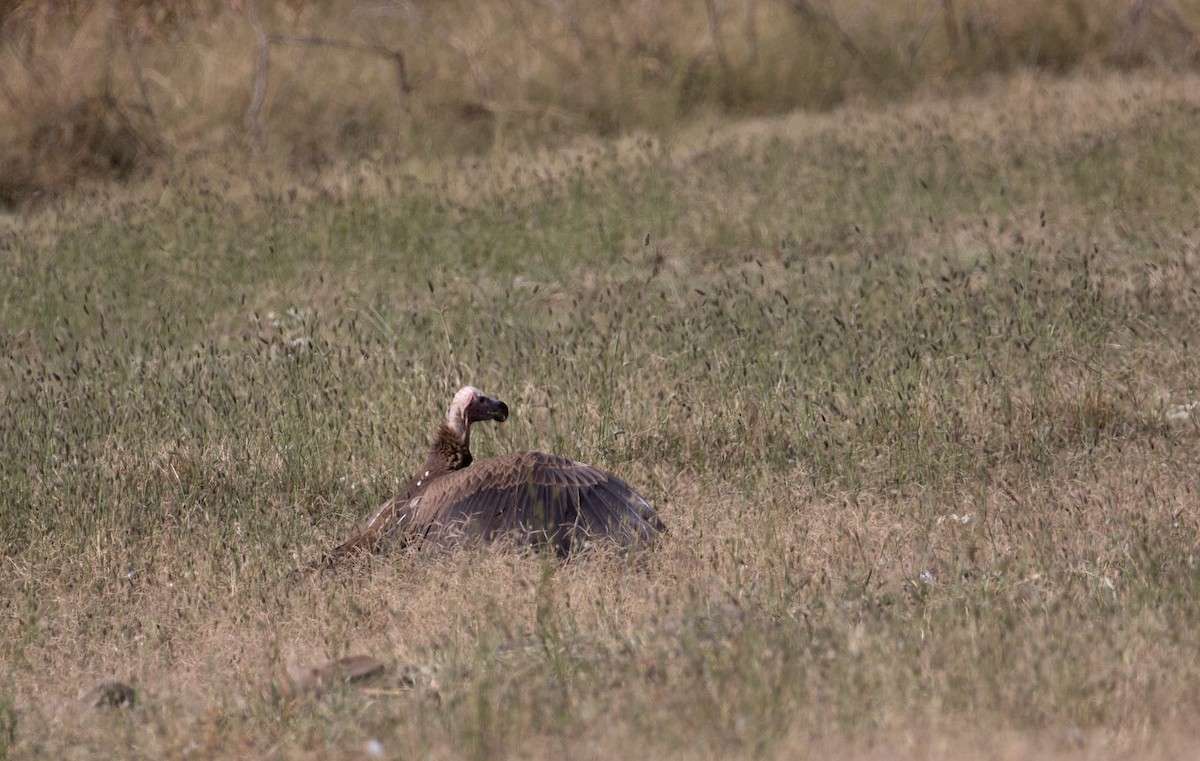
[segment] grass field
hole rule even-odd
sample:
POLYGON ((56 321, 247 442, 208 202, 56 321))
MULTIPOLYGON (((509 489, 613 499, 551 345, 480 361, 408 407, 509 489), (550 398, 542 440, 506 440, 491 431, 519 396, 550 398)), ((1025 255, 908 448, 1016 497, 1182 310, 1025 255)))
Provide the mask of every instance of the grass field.
POLYGON ((1056 79, 1016 73, 969 97, 923 96, 889 105, 850 104, 823 114, 713 121, 664 138, 582 139, 556 150, 504 152, 476 159, 362 163, 312 182, 181 166, 159 180, 71 194, 0 227, 0 609, 0 757, 28 758, 411 758, 1190 758, 1200 743, 1200 353, 1200 129, 1200 76, 1182 73, 1112 74, 1056 79), (288 572, 341 540, 424 459, 430 431, 459 384, 472 383, 509 402, 512 419, 476 432, 476 456, 539 447, 614 470, 653 500, 671 531, 657 550, 631 558, 591 555, 566 563, 506 550, 402 551, 297 579, 288 572), (361 652, 383 660, 389 671, 369 683, 296 694, 286 675, 299 667, 361 652), (111 677, 133 683, 139 699, 129 710, 88 709, 78 693, 111 677))

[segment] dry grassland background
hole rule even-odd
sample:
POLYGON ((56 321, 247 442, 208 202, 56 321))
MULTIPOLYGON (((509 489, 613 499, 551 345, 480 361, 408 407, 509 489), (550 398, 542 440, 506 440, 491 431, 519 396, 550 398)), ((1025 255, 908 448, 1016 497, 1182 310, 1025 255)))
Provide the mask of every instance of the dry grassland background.
POLYGON ((457 156, 570 144, 581 135, 618 136, 634 130, 673 131, 682 123, 893 101, 924 92, 970 92, 997 75, 1027 68, 1052 74, 1139 69, 1194 70, 1200 60, 1198 0, 876 0, 672 0, 587 2, 541 0, 305 3, 282 0, 74 0, 63 2, 7 0, 0 7, 0 204, 16 207, 41 202, 79 184, 207 165, 274 167, 311 180, 366 162, 457 156))
POLYGON ((2 73, 5 214, 0 242, 0 757, 21 758, 1192 758, 1200 744, 1200 354, 1200 85, 1191 33, 1194 3, 760 3, 419 5, 251 6, 18 4, 6 6, 2 73), (476 457, 538 447, 608 468, 646 493, 670 528, 660 547, 629 558, 595 553, 566 562, 508 548, 399 550, 315 575, 290 572, 342 539, 424 459, 430 431, 460 383, 474 383, 508 402, 512 417, 473 436, 476 457), (409 92, 401 88, 394 55, 272 42, 261 110, 248 122, 257 56, 253 13, 267 36, 316 37, 403 49, 409 92), (379 658, 385 673, 355 684, 305 681, 306 668, 355 653, 379 658), (80 694, 106 678, 131 683, 138 699, 128 708, 93 708, 80 694))

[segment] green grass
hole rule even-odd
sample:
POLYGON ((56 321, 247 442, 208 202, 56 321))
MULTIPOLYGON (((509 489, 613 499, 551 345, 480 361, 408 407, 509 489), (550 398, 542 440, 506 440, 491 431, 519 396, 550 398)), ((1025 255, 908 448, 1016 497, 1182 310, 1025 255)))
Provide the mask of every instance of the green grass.
POLYGON ((0 273, 0 546, 0 663, 0 753, 21 756, 356 757, 373 737, 392 755, 488 758, 574 754, 751 757, 922 755, 1166 756, 1188 748, 1199 707, 1196 421, 1167 414, 1195 400, 1196 220, 1200 134, 1190 127, 1199 87, 1188 77, 1049 82, 1017 78, 975 98, 722 125, 713 132, 467 164, 380 166, 332 185, 188 175, 103 196, 73 198, 8 224, 0 273), (508 401, 513 417, 472 437, 477 457, 533 446, 598 464, 635 484, 657 504, 671 530, 660 549, 632 560, 600 556, 565 563, 501 550, 403 551, 297 582, 287 572, 339 541, 417 467, 451 392, 468 381, 508 401), (290 666, 365 650, 392 667, 373 692, 340 686, 317 696, 290 696, 277 679, 290 666), (132 711, 75 710, 75 694, 103 678, 134 679, 142 698, 132 711))

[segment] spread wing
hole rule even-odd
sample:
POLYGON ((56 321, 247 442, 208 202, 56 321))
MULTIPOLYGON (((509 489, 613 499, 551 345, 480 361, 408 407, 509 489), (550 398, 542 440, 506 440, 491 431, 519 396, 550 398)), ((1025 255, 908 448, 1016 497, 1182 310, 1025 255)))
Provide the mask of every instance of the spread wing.
POLYGON ((542 452, 519 452, 481 462, 422 481, 417 479, 396 497, 381 505, 352 538, 325 555, 321 563, 328 564, 355 552, 379 552, 392 542, 404 543, 419 537, 441 540, 466 539, 488 541, 507 535, 552 547, 564 556, 577 546, 601 537, 623 546, 649 542, 665 528, 650 504, 623 481, 594 467, 542 452))
POLYGON ((568 554, 576 545, 602 537, 624 546, 647 542, 665 528, 647 501, 621 480, 594 467, 542 452, 520 452, 477 463, 433 480, 421 496, 410 505, 413 530, 429 537, 460 537, 487 541, 509 534, 540 544, 548 544, 561 554, 568 554))
POLYGON ((410 507, 414 500, 407 496, 407 491, 385 502, 371 515, 354 536, 325 555, 316 565, 329 564, 347 555, 363 552, 379 552, 392 540, 407 533, 406 528, 411 525, 412 513, 410 507))

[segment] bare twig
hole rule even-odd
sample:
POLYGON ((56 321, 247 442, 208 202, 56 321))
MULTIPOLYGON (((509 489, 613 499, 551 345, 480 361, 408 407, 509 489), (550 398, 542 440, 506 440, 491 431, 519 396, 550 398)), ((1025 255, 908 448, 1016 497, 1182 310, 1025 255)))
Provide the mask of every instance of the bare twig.
MULTIPOLYGON (((105 30, 107 47, 104 73, 101 83, 101 91, 98 101, 101 106, 100 114, 102 119, 112 116, 120 123, 123 134, 133 139, 142 151, 148 154, 157 153, 160 143, 159 138, 142 80, 138 76, 138 83, 145 101, 144 108, 155 128, 154 139, 148 139, 130 117, 121 99, 117 97, 115 81, 116 53, 119 42, 128 49, 127 28, 118 10, 113 9, 107 21, 105 30)), ((135 76, 141 71, 136 64, 135 57, 131 54, 131 59, 134 63, 135 76)))
POLYGON ((268 43, 283 44, 307 47, 325 47, 363 53, 370 53, 393 59, 397 68, 398 78, 401 91, 405 94, 410 94, 412 90, 412 85, 408 77, 405 59, 402 50, 390 48, 381 44, 368 44, 314 36, 298 36, 273 34, 266 37, 268 43))
POLYGON ((106 49, 104 59, 104 71, 101 83, 101 92, 104 100, 109 101, 114 99, 112 95, 113 88, 115 52, 117 44, 118 30, 119 21, 116 9, 110 9, 110 13, 105 24, 105 37, 106 49))
POLYGON ((270 62, 270 45, 275 44, 290 45, 304 47, 322 47, 383 56, 393 61, 400 90, 406 95, 412 92, 412 84, 409 78, 405 56, 402 51, 379 44, 360 43, 316 36, 298 36, 282 34, 267 35, 261 23, 258 12, 259 0, 251 0, 247 8, 247 15, 256 35, 258 50, 258 57, 255 69, 255 78, 251 98, 244 117, 246 130, 255 149, 262 149, 264 140, 261 113, 268 81, 270 62))
MULTIPOLYGON (((586 59, 590 58, 593 54, 590 41, 579 13, 578 4, 572 2, 568 7, 562 10, 560 14, 575 41, 582 56, 586 59)), ((613 10, 620 14, 622 10, 618 3, 612 3, 613 10)), ((635 37, 641 37, 638 29, 634 28, 635 37)))
POLYGON ((269 70, 269 40, 261 24, 258 13, 259 0, 250 0, 247 11, 248 18, 255 33, 258 46, 258 56, 255 69, 255 78, 251 98, 244 117, 244 122, 252 147, 256 150, 261 150, 263 146, 263 131, 261 121, 261 111, 265 95, 269 70))
POLYGON ((710 43, 714 50, 722 72, 727 78, 730 74, 730 64, 724 48, 723 40, 720 31, 720 25, 723 11, 720 5, 720 0, 705 0, 709 27, 710 43))
POLYGON ((831 14, 816 10, 808 0, 783 0, 786 5, 790 9, 804 21, 815 28, 823 26, 832 30, 844 50, 856 59, 865 60, 865 57, 859 48, 831 14))
MULTIPOLYGON (((504 0, 510 16, 516 21, 516 25, 525 41, 529 46, 553 60, 554 65, 564 71, 577 72, 580 68, 579 60, 574 59, 559 49, 563 36, 556 34, 535 37, 533 33, 535 26, 526 19, 523 4, 514 0, 504 0)), ((579 59, 587 60, 591 54, 591 49, 578 24, 577 13, 568 17, 560 6, 552 9, 556 15, 569 30, 579 52, 579 59)))
POLYGON ((18 111, 18 104, 22 102, 17 96, 15 92, 9 84, 8 78, 3 70, 0 70, 0 91, 11 110, 18 111))
POLYGON ((1197 35, 1187 24, 1177 10, 1161 0, 1135 0, 1132 4, 1124 27, 1121 32, 1118 48, 1122 57, 1130 57, 1136 42, 1136 38, 1140 35, 1148 17, 1156 11, 1166 20, 1179 37, 1194 55, 1197 45, 1197 35))
POLYGON ((757 24, 757 0, 746 0, 746 7, 745 30, 748 48, 749 48, 749 63, 752 65, 757 64, 759 59, 759 42, 757 24))
POLYGON ((123 44, 130 62, 141 99, 140 108, 147 116, 154 131, 156 142, 161 145, 163 141, 154 110, 150 100, 145 77, 137 54, 134 47, 132 29, 129 24, 122 24, 123 30, 123 44))
POLYGON ((492 95, 490 84, 487 77, 479 63, 473 48, 457 35, 451 32, 443 31, 442 35, 453 48, 463 55, 471 75, 480 94, 481 99, 485 101, 491 101, 492 95))
POLYGON ((946 0, 931 0, 913 36, 905 47, 904 60, 904 69, 910 69, 936 18, 938 4, 946 0))
POLYGON ((953 0, 941 0, 943 12, 943 20, 946 33, 948 46, 952 55, 956 60, 960 60, 960 47, 959 28, 954 6, 953 0))

